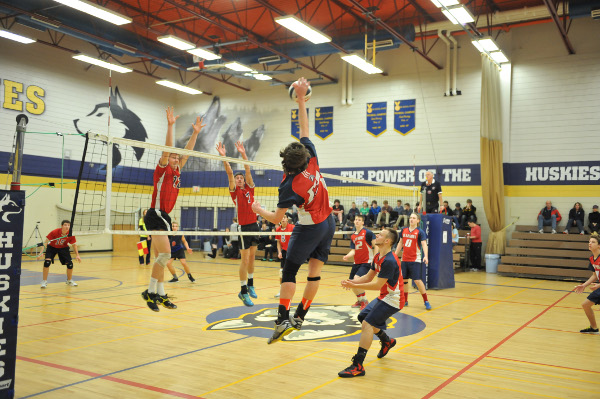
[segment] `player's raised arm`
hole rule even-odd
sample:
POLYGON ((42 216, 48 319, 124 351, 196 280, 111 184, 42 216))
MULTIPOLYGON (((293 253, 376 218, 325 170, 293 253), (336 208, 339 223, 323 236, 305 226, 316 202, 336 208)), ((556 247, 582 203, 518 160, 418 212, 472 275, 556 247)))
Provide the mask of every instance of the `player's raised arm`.
MULTIPOLYGON (((228 161, 223 161, 226 173, 228 178, 229 190, 232 191, 234 190, 235 186, 234 178, 232 169, 228 161)), ((219 142, 216 148, 218 152, 221 156, 226 156, 226 150, 222 142, 219 142)))
MULTIPOLYGON (((173 110, 174 112, 173 106, 167 107, 166 112, 167 121, 168 125, 166 138, 165 143, 166 146, 172 147, 174 142, 173 126, 180 115, 175 116, 173 110)), ((168 163, 168 159, 170 155, 170 152, 163 152, 159 162, 160 166, 166 166, 168 163)))
POLYGON ((297 97, 297 101, 299 105, 299 116, 298 114, 299 122, 299 137, 302 138, 304 137, 309 138, 309 125, 308 118, 305 101, 305 96, 308 90, 310 83, 303 77, 297 80, 299 81, 293 83, 296 93, 297 97))
MULTIPOLYGON (((254 186, 253 178, 252 177, 250 167, 249 165, 244 165, 245 173, 245 180, 249 187, 253 188, 254 186)), ((237 141, 235 145, 236 148, 241 155, 243 159, 247 161, 248 159, 243 143, 241 141, 237 141)))
MULTIPOLYGON (((203 118, 198 116, 195 123, 192 126, 193 132, 185 147, 186 150, 192 150, 195 146, 196 141, 198 135, 204 126, 203 122, 203 118)), ((180 162, 180 168, 183 168, 189 157, 186 155, 181 157, 180 162)))

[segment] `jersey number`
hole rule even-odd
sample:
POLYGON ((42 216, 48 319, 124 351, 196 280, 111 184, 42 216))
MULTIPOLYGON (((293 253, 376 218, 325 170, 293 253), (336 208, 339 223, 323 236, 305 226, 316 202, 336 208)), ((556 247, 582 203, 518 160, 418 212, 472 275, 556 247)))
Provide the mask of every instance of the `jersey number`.
POLYGON ((319 189, 320 179, 320 175, 319 171, 316 171, 315 179, 313 184, 309 189, 307 192, 309 196, 309 198, 306 204, 310 204, 314 199, 317 194, 319 189))
POLYGON ((404 241, 404 246, 407 247, 411 247, 413 240, 411 239, 406 239, 405 243, 404 241))
POLYGON ((362 241, 359 241, 355 242, 355 250, 360 250, 362 248, 363 244, 363 242, 362 241))

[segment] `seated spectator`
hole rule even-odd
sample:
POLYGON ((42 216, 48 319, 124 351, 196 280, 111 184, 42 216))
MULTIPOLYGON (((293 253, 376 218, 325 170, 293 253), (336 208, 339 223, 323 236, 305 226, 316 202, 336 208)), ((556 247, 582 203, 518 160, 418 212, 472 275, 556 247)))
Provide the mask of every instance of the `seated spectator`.
POLYGON ((378 205, 376 200, 372 200, 371 206, 369 210, 368 217, 370 222, 369 225, 376 222, 379 214, 381 211, 381 207, 379 206, 378 205))
POLYGON ((458 221, 460 221, 461 220, 462 212, 461 204, 459 203, 455 203, 455 209, 453 210, 453 214, 454 216, 457 220, 457 228, 461 227, 460 226, 458 221))
POLYGON ((450 217, 452 217, 455 224, 458 225, 459 221, 459 219, 455 216, 454 212, 449 206, 449 205, 448 201, 444 201, 442 207, 440 211, 441 214, 444 214, 450 217))
POLYGON ((591 233, 595 233, 594 232, 598 233, 600 229, 600 213, 598 209, 598 205, 594 205, 593 207, 593 211, 588 215, 588 222, 589 222, 588 226, 590 230, 591 233))
POLYGON ((404 210, 404 207, 402 206, 402 202, 401 200, 397 200, 397 205, 393 210, 398 213, 398 215, 402 214, 404 210))
POLYGON ((462 212, 461 221, 461 227, 462 229, 466 229, 469 221, 477 222, 476 209, 476 207, 472 205, 472 201, 473 200, 469 199, 467 201, 467 205, 463 208, 462 212))
MULTIPOLYGON (((346 221, 342 228, 342 231, 355 231, 354 218, 351 219, 349 216, 346 220, 346 221)), ((345 239, 349 239, 350 237, 348 235, 344 234, 343 237, 345 239)))
MULTIPOLYGON (((222 247, 222 253, 223 257, 227 259, 232 257, 231 253, 233 249, 233 248, 231 240, 231 236, 223 236, 222 247)), ((230 228, 225 228, 225 232, 230 232, 230 228)))
POLYGON ((398 229, 398 226, 408 226, 408 221, 410 216, 413 212, 413 211, 410 207, 410 203, 405 203, 403 207, 404 207, 404 209, 401 214, 400 212, 398 218, 394 226, 394 228, 398 229))
MULTIPOLYGON (((206 255, 214 259, 216 256, 218 248, 219 236, 217 235, 213 235, 210 241, 211 249, 211 254, 206 255)), ((218 231, 218 229, 214 228, 213 229, 214 232, 218 231)))
POLYGON ((344 209, 343 205, 340 204, 340 200, 337 198, 334 202, 333 209, 333 213, 336 219, 336 224, 340 223, 338 224, 342 226, 344 219, 344 209))
POLYGON ((546 203, 546 207, 542 208, 538 215, 538 232, 542 234, 544 233, 543 226, 552 226, 552 234, 556 234, 556 228, 557 224, 562 218, 559 212, 556 208, 552 206, 552 202, 548 200, 546 203))
POLYGON ((353 221, 356 215, 360 214, 360 210, 357 207, 355 202, 351 202, 351 207, 348 212, 347 219, 348 220, 349 218, 352 222, 353 221))
POLYGON ((389 204, 387 200, 384 200, 382 205, 381 210, 378 215, 376 220, 376 224, 378 227, 383 226, 388 226, 389 224, 391 212, 393 212, 393 209, 389 204), (382 219, 384 219, 386 224, 382 224, 382 219))
POLYGON ((296 205, 295 204, 291 207, 293 208, 288 209, 288 210, 285 215, 289 218, 291 218, 293 224, 297 224, 298 220, 298 209, 296 205))
POLYGON ((471 220, 469 220, 468 224, 471 230, 467 237, 470 237, 470 251, 471 271, 478 271, 481 267, 481 254, 482 246, 481 231, 481 227, 471 220))
MULTIPOLYGON (((273 256, 276 251, 276 243, 273 236, 268 234, 266 235, 259 235, 259 244, 258 249, 265 249, 265 254, 262 260, 265 261, 268 259, 269 261, 273 261, 273 256)), ((261 232, 271 232, 268 225, 264 222, 261 227, 261 232)))
POLYGON ((565 234, 569 234, 569 231, 573 224, 574 223, 578 226, 579 234, 584 235, 584 218, 585 214, 583 209, 580 203, 576 202, 571 210, 570 209, 567 225, 563 233, 565 234))
POLYGON ((366 217, 368 217, 369 211, 369 207, 368 202, 364 201, 363 200, 362 208, 361 206, 360 213, 366 217))

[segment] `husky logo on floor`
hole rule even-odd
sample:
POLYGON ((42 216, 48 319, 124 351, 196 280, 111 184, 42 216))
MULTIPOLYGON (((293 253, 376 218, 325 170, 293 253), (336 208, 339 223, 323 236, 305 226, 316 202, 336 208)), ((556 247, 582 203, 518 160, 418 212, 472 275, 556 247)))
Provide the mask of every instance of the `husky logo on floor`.
MULTIPOLYGON (((282 340, 287 341, 305 341, 324 340, 347 341, 359 341, 361 329, 361 323, 357 320, 358 310, 349 306, 333 305, 313 305, 310 309, 300 331, 294 331, 282 340)), ((273 332, 274 322, 277 316, 277 305, 271 304, 269 305, 255 305, 254 308, 258 308, 255 312, 247 313, 248 307, 238 307, 220 310, 207 316, 208 325, 203 329, 215 331, 226 331, 256 337, 267 338, 271 336, 273 332)), ((400 337, 415 334, 425 329, 425 323, 417 318, 399 312, 387 321, 387 333, 392 337, 400 337)))
POLYGON ((17 205, 12 199, 11 201, 9 194, 6 194, 0 201, 0 210, 1 220, 7 223, 11 223, 7 216, 14 214, 19 214, 23 209, 17 205))
MULTIPOLYGON (((89 130, 88 126, 93 126, 97 125, 95 118, 104 117, 110 112, 111 128, 111 134, 123 138, 145 142, 148 136, 140 118, 132 111, 128 109, 119 91, 117 86, 113 92, 111 88, 110 103, 103 103, 97 104, 93 110, 85 118, 79 119, 75 119, 73 122, 78 133, 83 134, 89 130)), ((113 156, 112 165, 114 169, 121 163, 122 157, 118 144, 113 145, 113 156)), ((139 162, 144 153, 144 148, 138 147, 132 147, 136 158, 139 162)))

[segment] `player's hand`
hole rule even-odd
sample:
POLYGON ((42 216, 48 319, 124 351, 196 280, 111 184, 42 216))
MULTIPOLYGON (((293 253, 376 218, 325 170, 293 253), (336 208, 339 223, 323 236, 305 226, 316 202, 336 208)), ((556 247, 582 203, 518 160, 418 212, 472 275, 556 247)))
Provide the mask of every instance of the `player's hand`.
POLYGON ((166 112, 167 119, 168 123, 170 126, 174 124, 179 117, 179 115, 175 116, 174 115, 174 109, 171 105, 171 107, 167 107, 166 112))
POLYGON ((278 258, 281 259, 282 259, 282 254, 280 251, 278 254, 278 258))
POLYGON ((573 290, 576 293, 581 293, 585 290, 585 286, 582 284, 575 286, 573 290))
POLYGON ((262 208, 259 202, 255 200, 251 205, 252 211, 258 214, 259 212, 262 208))
POLYGON ((222 142, 218 142, 216 148, 218 152, 221 156, 226 156, 226 150, 222 142))
POLYGON ((417 213, 421 213, 421 207, 420 204, 417 208, 417 213))
POLYGON ((341 286, 347 290, 351 289, 355 285, 353 281, 351 280, 342 280, 341 282, 341 286))
POLYGON ((81 259, 79 255, 78 256, 77 254, 76 259, 79 263, 81 263, 81 259))
POLYGON ((202 129, 202 128, 206 126, 207 125, 203 124, 203 117, 198 116, 195 124, 192 124, 193 132, 194 134, 198 134, 202 129))
POLYGON ((43 251, 41 254, 37 256, 37 260, 39 260, 45 256, 45 254, 43 251))
POLYGON ((600 283, 593 283, 589 285, 589 286, 591 290, 591 291, 595 291, 596 289, 600 288, 600 283))
POLYGON ((240 140, 235 143, 235 147, 238 151, 244 160, 247 160, 247 157, 245 149, 243 144, 240 140))
POLYGON ((423 259, 423 263, 428 264, 428 256, 425 256, 423 259))
POLYGON ((192 254, 193 251, 192 248, 188 248, 187 251, 189 254, 192 254))
POLYGON ((343 258, 344 261, 348 261, 349 257, 348 255, 344 255, 343 258))
POLYGON ((303 77, 301 77, 298 81, 293 83, 292 85, 294 86, 296 94, 298 100, 300 100, 304 101, 305 96, 308 91, 309 86, 310 88, 310 83, 303 77))

